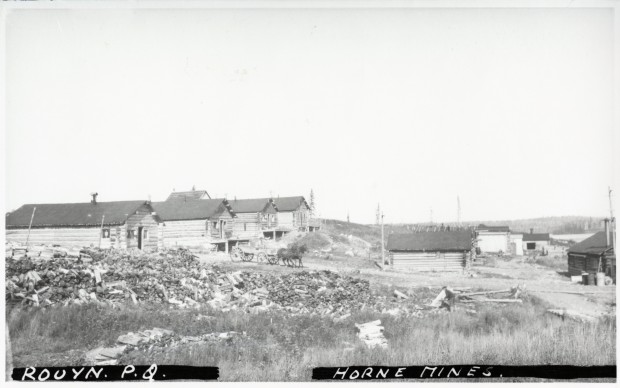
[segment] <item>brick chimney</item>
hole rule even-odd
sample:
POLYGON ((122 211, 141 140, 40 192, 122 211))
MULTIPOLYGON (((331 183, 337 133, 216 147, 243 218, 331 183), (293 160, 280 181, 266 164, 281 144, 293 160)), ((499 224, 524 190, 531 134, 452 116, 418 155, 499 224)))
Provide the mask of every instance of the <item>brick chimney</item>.
POLYGON ((95 193, 91 193, 92 198, 91 203, 92 204, 94 205, 97 204, 97 199, 96 199, 98 195, 98 193, 94 192, 95 193))
POLYGON ((533 234, 533 228, 530 228, 530 234, 533 234))

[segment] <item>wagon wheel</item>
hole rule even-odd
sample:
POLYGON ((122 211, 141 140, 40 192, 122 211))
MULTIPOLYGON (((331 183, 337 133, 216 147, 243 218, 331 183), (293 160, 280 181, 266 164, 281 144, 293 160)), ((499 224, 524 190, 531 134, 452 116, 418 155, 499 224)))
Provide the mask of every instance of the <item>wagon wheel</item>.
POLYGON ((230 256, 232 261, 238 260, 242 260, 243 258, 243 254, 239 248, 235 247, 233 247, 230 252, 230 256))
POLYGON ((242 251, 241 256, 242 261, 247 262, 249 262, 253 260, 253 254, 248 254, 242 251))
POLYGON ((262 263, 263 262, 267 261, 267 255, 263 252, 258 252, 257 257, 257 261, 262 263))
POLYGON ((267 257, 268 263, 273 265, 278 264, 279 261, 277 255, 267 255, 267 257))

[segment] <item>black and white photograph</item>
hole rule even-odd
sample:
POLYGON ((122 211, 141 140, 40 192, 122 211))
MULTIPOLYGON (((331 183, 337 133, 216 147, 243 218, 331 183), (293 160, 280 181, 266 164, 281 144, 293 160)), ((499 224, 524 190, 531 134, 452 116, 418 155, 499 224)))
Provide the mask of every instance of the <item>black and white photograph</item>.
POLYGON ((150 381, 187 382, 273 382, 322 384, 335 381, 410 383, 616 383, 616 243, 619 188, 620 5, 617 0, 567 1, 290 0, 78 1, 2 1, 2 33, 3 201, 4 284, 5 382, 11 385, 56 381, 121 384, 150 381))

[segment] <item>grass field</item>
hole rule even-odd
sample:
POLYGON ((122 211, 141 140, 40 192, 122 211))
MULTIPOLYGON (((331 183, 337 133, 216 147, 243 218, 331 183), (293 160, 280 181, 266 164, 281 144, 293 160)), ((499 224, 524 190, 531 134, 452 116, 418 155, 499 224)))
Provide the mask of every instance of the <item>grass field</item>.
POLYGON ((612 318, 594 324, 578 323, 546 314, 546 306, 537 298, 527 297, 523 305, 498 306, 494 305, 479 306, 477 314, 470 315, 461 309, 420 319, 416 318, 401 319, 368 311, 361 311, 344 321, 335 324, 331 319, 314 316, 291 316, 284 313, 272 312, 254 315, 238 312, 217 312, 206 310, 171 310, 155 306, 128 306, 115 309, 91 305, 38 310, 7 309, 7 320, 10 333, 14 367, 85 364, 80 354, 101 345, 112 345, 118 336, 127 332, 158 327, 172 330, 181 335, 197 335, 215 332, 231 331, 246 332, 247 336, 235 340, 210 344, 184 345, 159 351, 133 351, 122 356, 121 364, 170 364, 219 366, 222 381, 274 381, 309 380, 312 368, 318 366, 456 364, 478 363, 483 364, 548 364, 607 365, 616 363, 615 349, 616 325, 612 318), (368 350, 357 337, 354 323, 365 322, 381 318, 389 345, 387 350, 368 350), (198 313, 211 316, 209 320, 195 320, 198 313))

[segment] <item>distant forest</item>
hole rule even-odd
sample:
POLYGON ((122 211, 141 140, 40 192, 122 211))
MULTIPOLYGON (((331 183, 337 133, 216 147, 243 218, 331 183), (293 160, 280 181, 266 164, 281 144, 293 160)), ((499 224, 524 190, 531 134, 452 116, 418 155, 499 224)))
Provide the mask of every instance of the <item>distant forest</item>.
MULTIPOLYGON (((476 221, 466 221, 462 222, 462 226, 475 226, 482 224, 489 226, 508 226, 511 231, 529 233, 531 228, 536 233, 567 234, 589 233, 604 230, 604 218, 595 217, 573 216, 564 216, 560 217, 549 217, 528 219, 514 220, 486 221, 482 220, 476 221)), ((445 225, 454 226, 453 222, 445 225)))

